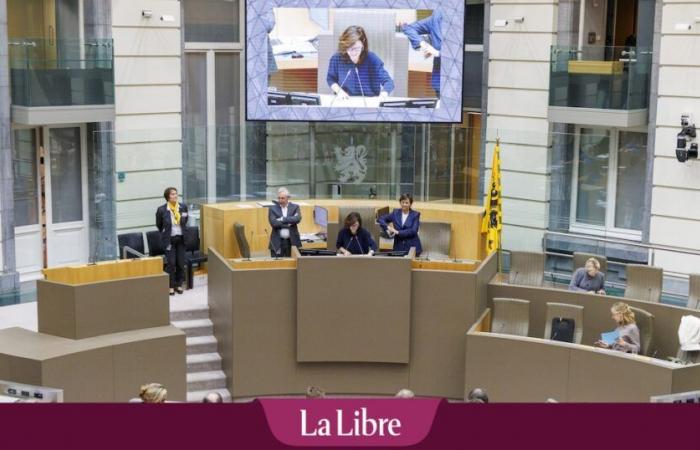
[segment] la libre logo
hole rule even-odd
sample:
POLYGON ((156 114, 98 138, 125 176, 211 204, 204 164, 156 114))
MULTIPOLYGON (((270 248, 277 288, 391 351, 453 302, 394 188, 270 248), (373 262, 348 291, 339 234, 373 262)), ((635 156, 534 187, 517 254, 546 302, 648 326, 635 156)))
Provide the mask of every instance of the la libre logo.
POLYGON ((386 436, 395 437, 401 436, 402 428, 401 421, 397 418, 383 418, 379 417, 375 418, 369 416, 367 407, 363 407, 358 410, 356 409, 349 415, 341 409, 335 409, 335 417, 327 417, 309 420, 306 408, 300 410, 300 416, 301 436, 335 436, 358 437, 386 436))

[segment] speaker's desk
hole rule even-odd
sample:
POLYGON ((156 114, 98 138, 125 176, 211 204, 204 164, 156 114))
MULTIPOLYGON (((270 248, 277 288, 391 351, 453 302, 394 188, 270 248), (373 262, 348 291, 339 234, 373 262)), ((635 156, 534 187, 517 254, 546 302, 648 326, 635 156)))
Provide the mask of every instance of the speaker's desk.
MULTIPOLYGON (((271 228, 268 221, 268 209, 257 202, 230 202, 202 205, 201 213, 202 221, 201 226, 203 249, 214 248, 226 259, 242 257, 233 232, 233 224, 238 222, 244 225, 251 252, 267 250, 271 228)), ((483 260, 483 236, 480 232, 481 222, 485 208, 478 206, 422 202, 415 202, 413 208, 421 213, 421 221, 430 221, 447 222, 451 224, 451 234, 450 257, 465 260, 483 260)), ((299 225, 300 233, 314 233, 321 231, 314 222, 313 213, 314 206, 320 206, 328 209, 328 221, 337 223, 339 219, 339 208, 368 208, 398 207, 398 202, 383 200, 332 200, 324 199, 302 200, 291 199, 293 203, 300 205, 302 220, 299 225)), ((335 243, 336 235, 327 237, 335 243)))
POLYGON ((369 257, 303 257, 296 259, 262 260, 228 260, 213 249, 209 249, 208 301, 228 386, 234 398, 303 393, 308 385, 322 386, 330 394, 377 394, 392 395, 402 388, 409 388, 418 394, 462 399, 464 382, 464 334, 486 306, 486 285, 496 271, 496 258, 492 256, 479 265, 456 262, 413 261, 406 258, 369 257))

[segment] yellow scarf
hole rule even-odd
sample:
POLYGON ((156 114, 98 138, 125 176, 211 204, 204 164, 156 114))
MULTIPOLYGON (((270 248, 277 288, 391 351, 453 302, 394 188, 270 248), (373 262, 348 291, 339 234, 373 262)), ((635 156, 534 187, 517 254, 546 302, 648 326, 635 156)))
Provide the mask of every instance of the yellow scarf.
POLYGON ((177 202, 173 204, 173 203, 168 202, 168 209, 173 212, 174 219, 174 223, 178 225, 180 224, 180 220, 181 216, 179 210, 179 205, 177 202))

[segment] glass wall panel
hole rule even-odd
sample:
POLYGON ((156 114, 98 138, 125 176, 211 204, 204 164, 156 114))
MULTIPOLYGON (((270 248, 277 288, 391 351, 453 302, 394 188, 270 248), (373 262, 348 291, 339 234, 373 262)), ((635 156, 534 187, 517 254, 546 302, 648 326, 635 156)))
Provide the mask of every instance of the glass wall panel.
POLYGON ((183 195, 187 200, 205 199, 207 195, 207 121, 206 68, 206 55, 202 53, 185 53, 184 62, 185 68, 183 130, 183 195))
POLYGON ((576 221, 581 224, 601 226, 605 226, 609 156, 610 133, 607 131, 581 128, 580 139, 578 165, 576 221))
POLYGON ((615 221, 615 227, 619 228, 640 230, 643 216, 644 196, 644 182, 646 173, 647 145, 647 134, 635 132, 620 132, 619 137, 615 221))
POLYGON ((240 85, 239 81, 240 65, 240 55, 232 53, 217 53, 215 57, 216 129, 216 174, 217 198, 232 198, 240 193, 240 148, 239 123, 242 113, 240 109, 240 85))
POLYGON ((240 41, 239 24, 239 0, 183 0, 184 10, 184 18, 185 38, 186 42, 236 42, 240 41))
POLYGON ((83 220, 82 196, 81 155, 80 127, 71 128, 53 128, 49 130, 49 140, 51 191, 52 219, 53 224, 79 221, 83 220))
POLYGON ((14 130, 13 153, 14 193, 14 204, 15 226, 22 226, 39 224, 39 217, 37 167, 37 162, 35 132, 33 129, 24 129, 22 130, 14 130))

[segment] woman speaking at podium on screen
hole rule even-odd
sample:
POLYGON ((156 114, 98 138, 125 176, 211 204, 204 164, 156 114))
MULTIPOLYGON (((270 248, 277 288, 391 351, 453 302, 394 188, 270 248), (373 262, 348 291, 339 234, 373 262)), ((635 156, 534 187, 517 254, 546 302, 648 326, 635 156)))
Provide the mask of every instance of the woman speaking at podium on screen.
POLYGON ((374 97, 378 96, 385 97, 394 90, 394 83, 391 77, 384 67, 383 61, 374 53, 370 51, 367 36, 363 28, 359 26, 350 26, 340 36, 338 46, 338 52, 331 57, 328 68, 327 81, 330 88, 339 99, 346 99, 350 96, 374 97))
POLYGON ((388 235, 394 239, 393 248, 394 251, 409 251, 411 247, 416 247, 416 256, 419 256, 422 250, 420 239, 418 235, 418 231, 420 226, 420 213, 410 208, 414 200, 410 194, 404 192, 399 199, 401 208, 395 209, 389 214, 383 216, 378 219, 379 224, 388 235))

